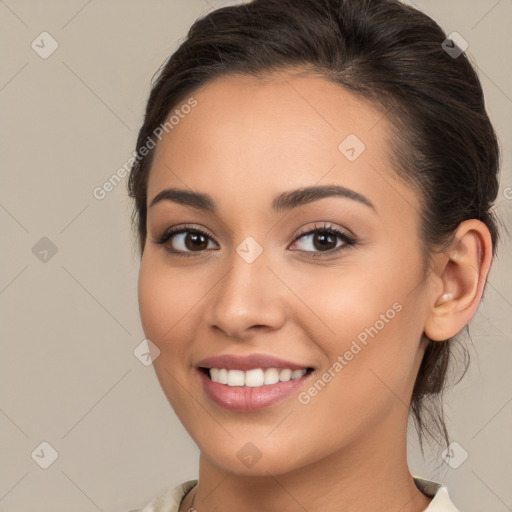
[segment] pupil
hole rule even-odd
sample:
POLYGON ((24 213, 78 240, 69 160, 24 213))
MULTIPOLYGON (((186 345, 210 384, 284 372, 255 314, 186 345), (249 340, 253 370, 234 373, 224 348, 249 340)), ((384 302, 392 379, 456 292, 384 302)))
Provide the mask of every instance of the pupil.
POLYGON ((203 235, 199 233, 189 233, 187 236, 185 241, 187 248, 191 250, 198 249, 206 248, 207 243, 206 242, 206 237, 203 235))
MULTIPOLYGON (((319 247, 315 242, 315 246, 317 249, 326 248, 325 242, 327 241, 327 245, 330 245, 328 240, 330 237, 331 241, 331 246, 334 239, 334 246, 336 245, 336 241, 334 235, 330 234, 320 234, 315 237, 315 241, 317 240, 321 240, 321 243, 319 247)), ((327 247, 327 249, 331 248, 335 248, 333 247, 327 247)))

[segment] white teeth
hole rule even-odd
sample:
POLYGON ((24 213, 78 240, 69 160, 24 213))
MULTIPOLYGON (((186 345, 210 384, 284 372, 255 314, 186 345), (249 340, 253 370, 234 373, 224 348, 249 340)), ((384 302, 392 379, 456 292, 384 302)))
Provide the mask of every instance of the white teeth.
POLYGON ((279 382, 279 372, 278 370, 274 368, 269 368, 271 369, 267 369, 264 373, 264 383, 265 385, 272 384, 279 382))
POLYGON ((255 387, 262 386, 264 382, 264 373, 262 369, 252 369, 245 372, 245 378, 243 384, 248 387, 255 387))
POLYGON ((292 371, 291 377, 292 381, 294 379, 301 378, 306 372, 306 370, 300 369, 301 370, 296 370, 292 371))
POLYGON ((227 369, 218 369, 218 382, 223 384, 227 384, 228 382, 228 373, 227 369))
POLYGON ((229 369, 210 368, 209 373, 212 381, 231 386, 237 386, 256 387, 274 384, 278 382, 285 382, 291 380, 300 378, 306 373, 306 369, 293 370, 289 369, 285 369, 279 370, 275 368, 261 369, 263 368, 257 368, 245 371, 239 370, 229 369))
POLYGON ((280 377, 280 381, 289 381, 291 378, 292 374, 292 370, 288 369, 282 369, 279 376, 280 377))
POLYGON ((244 386, 245 378, 245 372, 241 370, 229 370, 227 373, 227 384, 230 386, 244 386))

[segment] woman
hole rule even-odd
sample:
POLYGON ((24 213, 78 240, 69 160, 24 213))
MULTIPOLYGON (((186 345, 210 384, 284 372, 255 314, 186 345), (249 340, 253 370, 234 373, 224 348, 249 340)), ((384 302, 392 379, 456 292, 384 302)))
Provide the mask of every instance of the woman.
POLYGON ((440 437, 443 449, 450 443, 441 411, 424 408, 440 398, 456 335, 466 326, 478 307, 497 244, 496 220, 490 210, 498 190, 499 153, 496 137, 486 112, 480 82, 455 38, 451 39, 426 15, 395 0, 256 0, 251 3, 218 9, 195 23, 184 42, 163 67, 149 98, 129 184, 142 257, 139 278, 139 303, 143 330, 158 355, 153 364, 165 395, 200 450, 199 476, 149 503, 144 511, 368 511, 435 512, 456 510, 444 485, 410 475, 406 454, 406 428, 410 411, 420 434, 440 437))

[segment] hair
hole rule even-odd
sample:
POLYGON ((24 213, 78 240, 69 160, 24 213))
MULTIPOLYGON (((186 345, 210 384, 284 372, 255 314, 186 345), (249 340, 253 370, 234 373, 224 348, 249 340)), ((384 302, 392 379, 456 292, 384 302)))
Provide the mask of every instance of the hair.
MULTIPOLYGON (((453 240, 455 229, 466 219, 479 219, 490 231, 494 259, 498 238, 497 220, 492 208, 497 195, 500 152, 496 135, 486 111, 481 83, 465 52, 455 58, 441 47, 446 35, 439 25, 424 13, 397 0, 255 0, 249 3, 220 8, 196 20, 183 41, 159 71, 158 78, 153 84, 136 144, 137 158, 132 167, 128 182, 129 195, 135 202, 131 220, 138 234, 140 253, 142 257, 146 240, 147 186, 154 150, 141 152, 172 110, 199 88, 220 77, 242 75, 257 78, 287 70, 307 70, 343 87, 383 112, 393 128, 389 142, 390 156, 397 174, 420 193, 420 231, 423 254, 427 263, 434 252, 444 250, 453 240)), ((413 389, 410 406, 423 454, 423 435, 449 446, 450 441, 444 419, 442 397, 457 336, 441 342, 428 341, 413 389)), ((463 377, 469 365, 469 353, 464 347, 463 377)))

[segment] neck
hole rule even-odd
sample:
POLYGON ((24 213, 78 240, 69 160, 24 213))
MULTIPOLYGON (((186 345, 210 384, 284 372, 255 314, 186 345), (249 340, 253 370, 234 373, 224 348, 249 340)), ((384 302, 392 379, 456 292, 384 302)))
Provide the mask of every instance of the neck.
POLYGON ((241 475, 217 466, 201 453, 199 471, 199 482, 195 490, 188 494, 180 507, 180 511, 187 511, 194 500, 193 508, 199 512, 218 512, 226 510, 236 510, 240 512, 252 512, 258 510, 290 512, 302 509, 311 512, 386 512, 393 510, 404 512, 422 512, 432 500, 418 490, 408 469, 406 450, 406 438, 407 416, 395 414, 389 415, 384 423, 369 437, 368 433, 327 456, 307 465, 286 473, 263 471, 255 475, 241 475))

